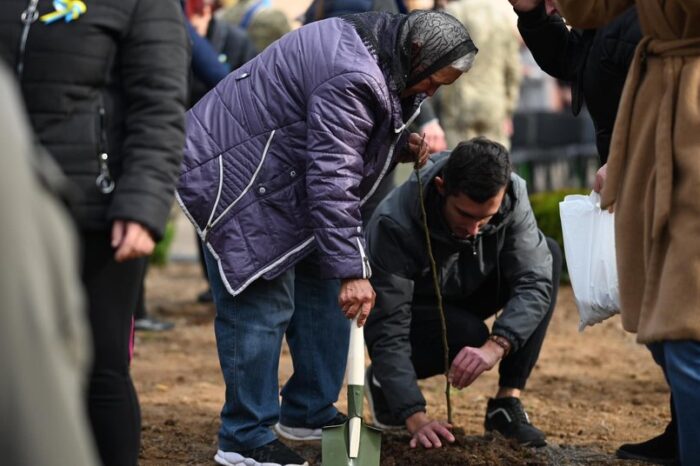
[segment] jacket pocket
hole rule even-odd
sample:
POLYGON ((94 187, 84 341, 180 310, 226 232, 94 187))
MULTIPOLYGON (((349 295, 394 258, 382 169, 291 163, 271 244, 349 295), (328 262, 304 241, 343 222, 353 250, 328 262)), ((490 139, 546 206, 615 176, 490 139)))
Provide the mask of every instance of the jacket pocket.
POLYGON ((217 210, 220 206, 222 189, 225 182, 224 175, 224 161, 222 156, 218 156, 219 170, 219 179, 217 196, 209 216, 209 220, 204 230, 205 235, 224 219, 249 191, 255 187, 255 183, 264 164, 271 144, 275 134, 275 129, 270 134, 265 145, 260 159, 247 184, 235 198, 217 215, 217 210))

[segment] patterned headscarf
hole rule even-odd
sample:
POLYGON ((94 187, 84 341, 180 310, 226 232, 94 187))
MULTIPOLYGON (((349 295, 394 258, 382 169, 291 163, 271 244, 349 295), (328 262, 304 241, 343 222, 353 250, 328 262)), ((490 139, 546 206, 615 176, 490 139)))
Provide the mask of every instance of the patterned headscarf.
POLYGON ((418 10, 407 15, 378 12, 371 12, 344 16, 343 18, 353 24, 366 46, 378 56, 380 66, 390 79, 390 87, 399 94, 403 91, 464 56, 478 51, 465 27, 455 17, 443 12, 418 10))

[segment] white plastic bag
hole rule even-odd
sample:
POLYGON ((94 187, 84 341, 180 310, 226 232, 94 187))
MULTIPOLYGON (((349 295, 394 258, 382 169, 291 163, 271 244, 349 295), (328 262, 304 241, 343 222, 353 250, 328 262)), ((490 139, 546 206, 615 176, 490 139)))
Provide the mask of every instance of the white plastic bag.
POLYGON ((614 223, 614 215, 600 208, 600 196, 593 191, 590 195, 568 195, 560 205, 560 211, 567 267, 580 317, 579 332, 587 326, 591 326, 619 313, 619 291, 615 252, 614 223))

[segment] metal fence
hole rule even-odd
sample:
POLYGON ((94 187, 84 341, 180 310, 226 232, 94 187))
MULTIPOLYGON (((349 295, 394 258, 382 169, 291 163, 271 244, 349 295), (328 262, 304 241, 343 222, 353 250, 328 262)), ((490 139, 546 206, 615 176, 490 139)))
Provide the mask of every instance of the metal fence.
POLYGON ((513 121, 514 133, 512 139, 511 159, 516 172, 526 180, 530 193, 568 188, 584 188, 592 185, 599 163, 595 141, 595 131, 589 115, 583 112, 577 118, 569 113, 553 113, 537 112, 516 114, 513 121))

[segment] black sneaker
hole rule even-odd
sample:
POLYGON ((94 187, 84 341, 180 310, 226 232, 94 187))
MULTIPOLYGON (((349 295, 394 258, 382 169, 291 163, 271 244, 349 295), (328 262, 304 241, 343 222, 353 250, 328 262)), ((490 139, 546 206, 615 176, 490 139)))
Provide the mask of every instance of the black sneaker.
POLYGON ((225 452, 219 449, 214 458, 217 463, 224 466, 308 466, 308 462, 285 445, 276 439, 271 442, 258 448, 237 452, 225 452))
POLYGON ((348 418, 345 414, 338 412, 334 418, 325 423, 321 426, 313 427, 299 427, 287 426, 279 422, 273 427, 279 436, 288 440, 301 441, 321 440, 322 436, 322 428, 326 426, 333 426, 340 425, 346 422, 348 418))
POLYGON ((531 424, 522 404, 518 398, 512 397, 506 397, 502 398, 491 398, 488 402, 484 426, 487 431, 497 431, 506 438, 514 439, 523 446, 542 447, 546 445, 545 434, 531 424))
POLYGON ((625 444, 619 447, 616 453, 617 458, 646 462, 663 465, 679 465, 677 436, 676 427, 673 423, 669 423, 664 432, 660 435, 646 441, 634 444, 625 444))
POLYGON ((171 330, 175 324, 171 322, 163 321, 157 319, 152 317, 147 316, 147 317, 142 318, 134 320, 134 326, 135 330, 142 331, 159 332, 171 330))
POLYGON ((369 407, 375 426, 383 430, 394 430, 403 428, 404 424, 392 415, 382 389, 379 383, 373 374, 371 364, 366 370, 365 376, 364 391, 367 398, 369 407))

